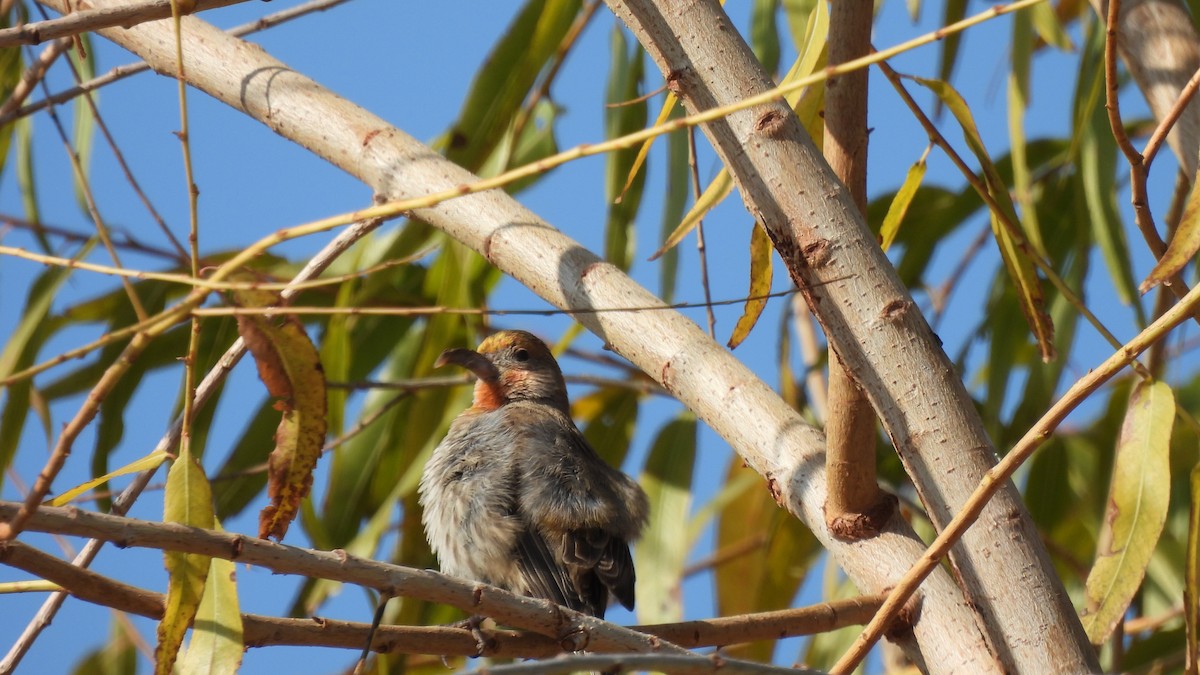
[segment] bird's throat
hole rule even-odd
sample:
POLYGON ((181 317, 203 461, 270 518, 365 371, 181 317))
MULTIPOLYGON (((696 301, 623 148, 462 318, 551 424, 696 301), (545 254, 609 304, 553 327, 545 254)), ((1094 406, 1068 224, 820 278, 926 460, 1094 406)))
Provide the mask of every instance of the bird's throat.
POLYGON ((499 382, 494 380, 482 379, 478 379, 475 384, 474 388, 473 409, 488 411, 497 409, 503 405, 506 400, 499 382))

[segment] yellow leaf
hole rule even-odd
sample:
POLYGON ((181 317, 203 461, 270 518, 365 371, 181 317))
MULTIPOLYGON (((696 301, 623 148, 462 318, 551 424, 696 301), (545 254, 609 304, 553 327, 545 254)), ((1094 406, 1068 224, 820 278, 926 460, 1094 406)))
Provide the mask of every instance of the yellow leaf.
POLYGON ((158 466, 170 456, 165 451, 154 451, 148 455, 125 466, 75 487, 48 501, 50 506, 63 506, 82 494, 116 477, 132 473, 138 473, 158 466))
POLYGON ((991 213, 991 224, 1006 268, 1015 286, 1021 308, 1038 344, 1044 362, 1055 358, 1055 348, 1053 342, 1053 324, 1047 312, 1040 282, 1026 241, 1020 238, 1022 233, 1012 231, 1000 221, 1001 216, 1020 230, 1021 224, 1008 191, 983 143, 969 108, 959 93, 945 81, 923 78, 914 78, 918 83, 934 92, 959 123, 968 146, 980 162, 985 186, 1001 213, 991 213))
POLYGON ((730 349, 734 349, 743 342, 753 328, 765 307, 771 290, 773 269, 772 261, 773 247, 764 227, 756 223, 752 230, 750 249, 751 266, 749 290, 743 313, 739 319, 727 344, 730 349))
POLYGON ((1166 520, 1170 489, 1169 444, 1175 409, 1173 394, 1169 386, 1161 382, 1148 383, 1143 381, 1134 386, 1117 444, 1107 509, 1099 540, 1096 561, 1088 576, 1086 584, 1087 608, 1081 618, 1087 635, 1093 644, 1102 644, 1123 616, 1141 584, 1166 520))
MULTIPOLYGON (((235 579, 235 564, 231 561, 219 558, 212 558, 206 584, 194 623, 192 638, 180 664, 180 671, 185 675, 196 675, 204 673, 222 674, 236 672, 241 663, 244 650, 243 627, 235 579)), ((219 523, 214 522, 215 529, 222 530, 219 523)))
POLYGON ((904 217, 923 180, 926 170, 926 160, 932 146, 927 146, 919 160, 910 168, 902 185, 896 193, 885 216, 880 229, 881 247, 886 252, 894 241, 897 235, 904 217))
MULTIPOLYGON (((208 556, 168 551, 163 553, 168 574, 168 588, 163 617, 158 626, 158 643, 155 654, 155 672, 160 675, 167 675, 171 673, 188 626, 192 623, 199 606, 210 564, 208 556)), ((168 473, 164 502, 164 522, 181 524, 202 529, 212 529, 214 522, 211 487, 201 468, 185 449, 173 463, 168 473)))
POLYGON ((1144 293, 1165 282, 1178 273, 1193 259, 1200 248, 1200 191, 1193 186, 1186 203, 1180 222, 1163 255, 1139 287, 1139 293, 1144 293))

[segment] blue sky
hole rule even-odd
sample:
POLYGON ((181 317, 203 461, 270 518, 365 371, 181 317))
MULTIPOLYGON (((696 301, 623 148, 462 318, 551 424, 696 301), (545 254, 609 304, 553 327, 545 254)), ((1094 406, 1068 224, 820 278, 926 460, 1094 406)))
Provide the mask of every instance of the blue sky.
MULTIPOLYGON (((332 11, 303 19, 252 38, 277 58, 420 139, 432 140, 454 120, 475 71, 520 4, 512 1, 446 0, 437 3, 355 0, 332 11)), ((200 196, 201 244, 205 251, 239 245, 275 229, 358 208, 371 202, 369 188, 208 96, 189 93, 191 137, 200 196)), ((186 231, 187 206, 179 144, 172 132, 179 127, 176 86, 172 80, 148 72, 108 87, 100 95, 101 111, 151 199, 180 236, 186 231)), ((567 107, 559 125, 559 144, 563 148, 603 139, 603 95, 613 17, 603 8, 554 85, 554 99, 567 107)), ((596 156, 561 167, 518 198, 540 215, 593 250, 601 250, 606 207, 603 189, 604 159, 596 156)), ((1006 152, 1005 83, 1011 18, 1002 18, 971 30, 954 83, 970 102, 994 156, 1006 152)), ((925 147, 927 139, 878 72, 871 71, 870 195, 893 191, 925 147)), ((24 662, 27 672, 61 672, 108 635, 109 611, 70 600, 24 662)), ((749 217, 733 197, 706 220, 714 299, 745 295, 749 217)), ((44 221, 87 231, 91 225, 63 185, 70 168, 44 113, 35 116, 37 182, 44 221)), ((1034 97, 1026 131, 1030 138, 1067 131, 1075 64, 1073 57, 1044 50, 1035 61, 1034 97)), ((110 460, 115 467, 146 454, 165 430, 180 384, 175 374, 158 373, 140 389, 122 447, 110 460)), ((107 150, 98 144, 91 171, 102 214, 111 225, 154 236, 107 150)), ((218 409, 218 427, 209 443, 215 457, 241 433, 246 407, 259 398, 260 385, 249 363, 241 365, 227 390, 251 392, 244 397, 226 394, 218 409)), ((658 267, 643 260, 657 247, 663 176, 652 155, 633 276, 651 289, 658 288, 658 267)), ((297 581, 242 566, 238 570, 243 611, 279 615, 291 601, 297 581)), ((281 669, 281 657, 298 672, 330 672, 346 666, 354 656, 340 650, 249 650, 243 672, 281 669)), ((106 549, 93 568, 161 590, 165 584, 158 552, 106 549)), ((884 2, 873 41, 881 48, 936 28, 942 8, 931 2, 915 26, 900 1, 884 2)), ((22 260, 0 259, 0 336, 15 326, 28 284, 39 268, 22 260)), ((772 300, 759 328, 735 353, 774 385, 774 336, 786 299, 772 300)), ((955 353, 983 310, 984 293, 959 292, 953 298, 940 332, 949 353, 955 353)), ((712 494, 729 458, 727 445, 706 429, 702 431, 696 504, 712 494)), ((633 471, 661 422, 679 411, 677 402, 657 400, 644 406, 632 453, 633 471)), ((9 644, 42 600, 35 594, 0 598, 6 620, 0 627, 0 644, 9 644)), ((223 28, 299 3, 276 0, 270 4, 247 3, 202 15, 223 28)), ((28 483, 45 460, 43 433, 30 423, 14 469, 28 483)), ((321 615, 366 621, 371 613, 358 589, 346 589, 321 615)), ((684 604, 689 617, 711 616, 711 580, 703 574, 687 583, 684 604)), ((692 239, 684 242, 678 301, 701 301, 692 239)), ((933 44, 891 62, 901 71, 935 77, 939 47, 933 44)), ((85 479, 92 436, 86 431, 55 488, 60 491, 85 479)), ((507 278, 493 301, 497 308, 544 308, 546 303, 507 278)), ((1110 352, 1086 327, 1070 362, 1078 374, 1110 352)), ((98 73, 133 59, 126 51, 98 39, 92 47, 98 73)), ((965 288, 987 288, 997 260, 990 246, 966 277, 965 288)), ((964 183, 946 159, 934 151, 926 182, 958 187, 964 183)), ((21 213, 14 171, 0 174, 0 212, 21 213)), ((63 300, 87 297, 111 281, 77 272, 63 300)), ((569 325, 565 317, 521 319, 521 325, 553 340, 569 325)), ((956 261, 954 252, 987 225, 982 221, 958 234, 934 266, 947 271, 956 261)), ((1132 337, 1128 311, 1108 302, 1101 313, 1121 338, 1132 337)), ((132 515, 153 520, 161 517, 161 493, 142 496, 132 515)), ((723 342, 736 322, 738 307, 718 308, 717 338, 723 342)), ((296 258, 315 250, 327 240, 321 235, 280 247, 296 258)), ((229 530, 254 531, 257 503, 224 526, 229 530)), ((82 330, 47 344, 47 355, 95 336, 82 330)), ((34 248, 31 239, 20 231, 0 232, 2 244, 34 248)), ((732 0, 728 9, 739 27, 747 25, 749 3, 732 0)), ((720 165, 706 149, 699 164, 702 177, 712 177, 720 165)), ((1163 152, 1154 175, 1171 177, 1175 160, 1163 152)), ((68 401, 54 409, 56 424, 65 421, 79 401, 68 401)), ((1106 276, 1098 260, 1089 287, 1103 293, 1106 276)), ((1136 96, 1126 96, 1126 117, 1145 113, 1136 96)), ((58 70, 49 80, 54 91, 67 87, 69 76, 58 70)), ((38 534, 26 540, 56 552, 59 545, 38 534)), ((588 365, 567 359, 567 373, 587 372, 588 365)), ((5 479, 0 497, 18 498, 12 482, 5 479)), ((1148 258, 1140 252, 1135 277, 1149 270, 1148 258)), ((0 581, 24 578, 0 566, 0 581)), ((136 621, 153 644, 153 623, 136 621)), ((285 542, 306 545, 296 527, 285 542)), ((943 123, 950 139, 962 148, 958 133, 943 123)), ((1157 199, 1171 183, 1161 179, 1155 185, 1157 199)), ((155 264, 135 256, 126 261, 131 266, 155 264)), ((808 602, 819 589, 811 584, 802 595, 808 602)), ((1141 239, 1131 234, 1133 249, 1142 251, 1141 239)), ((982 11, 986 5, 972 2, 968 12, 982 11)), ((623 612, 613 612, 614 621, 629 620, 623 612)), ((795 654, 796 640, 780 653, 795 654)), ((775 288, 787 287, 781 270, 775 288)), ((703 325, 702 310, 688 310, 703 325)), ((589 335, 582 345, 600 347, 589 335)))

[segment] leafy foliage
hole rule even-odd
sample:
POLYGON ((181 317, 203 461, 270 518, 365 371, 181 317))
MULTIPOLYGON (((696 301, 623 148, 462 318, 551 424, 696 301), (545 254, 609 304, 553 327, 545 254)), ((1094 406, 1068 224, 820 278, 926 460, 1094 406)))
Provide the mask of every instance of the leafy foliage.
MULTIPOLYGON (((165 328, 99 403, 99 420, 54 486, 68 502, 164 461, 142 446, 171 424, 185 367, 205 374, 241 333, 267 386, 238 370, 194 419, 190 446, 169 464, 163 520, 210 530, 221 522, 241 532, 247 508, 266 508, 259 533, 305 545, 424 568, 437 566, 422 533, 416 489, 423 465, 470 394, 432 367, 444 347, 474 345, 483 333, 519 319, 487 310, 532 304, 483 257, 415 217, 374 231, 337 258, 324 284, 307 287, 288 301, 313 312, 280 322, 247 315, 203 318, 195 358, 185 364, 190 335, 186 323, 165 328), (435 307, 425 313, 372 313, 365 309, 435 307)), ((925 105, 951 113, 940 126, 959 130, 996 213, 927 140, 884 91, 872 91, 872 110, 903 119, 872 119, 900 139, 872 135, 872 194, 867 219, 930 322, 942 333, 997 447, 1006 452, 1079 376, 1114 348, 1096 339, 1095 321, 1124 338, 1142 329, 1172 301, 1139 296, 1135 269, 1159 282, 1191 266, 1196 248, 1197 192, 1186 198, 1168 256, 1154 265, 1124 206, 1128 177, 1104 109, 1104 28, 1082 3, 1037 4, 1017 15, 1001 62, 1008 75, 1008 108, 998 117, 977 80, 997 66, 979 55, 971 30, 942 40, 936 62, 916 79, 935 95, 925 105), (1057 92, 1058 128, 1035 119, 1034 99, 1057 92)), ((1169 668, 1197 654, 1198 479, 1200 375, 1192 341, 1164 337, 1152 360, 1154 383, 1138 372, 1095 394, 1022 470, 1018 483, 1066 589, 1098 644, 1124 621, 1123 670, 1169 668)), ((120 283, 63 261, 34 274, 30 250, 175 278, 132 277, 132 289, 145 312, 155 316, 186 296, 189 269, 110 176, 112 151, 97 143, 92 108, 76 98, 67 146, 84 162, 79 176, 41 149, 64 144, 40 116, 0 125, 0 221, 6 224, 0 372, 0 458, 7 500, 35 476, 47 447, 123 351, 141 317, 120 283), (40 198, 74 193, 81 203, 100 184, 102 207, 121 201, 121 218, 95 223, 86 207, 52 211, 69 225, 46 228, 40 198), (122 263, 98 251, 97 226, 116 236, 122 263), (104 341, 75 360, 59 356, 94 339, 104 341)), ((761 612, 853 595, 853 585, 830 564, 812 533, 778 506, 756 473, 626 365, 558 317, 529 322, 548 339, 561 334, 568 374, 593 378, 573 391, 572 414, 600 456, 639 478, 652 499, 652 521, 638 549, 638 620, 649 622, 761 612)), ((808 376, 828 362, 825 346, 791 313, 776 320, 774 253, 765 229, 730 203, 735 185, 709 148, 680 131, 608 154, 602 169, 565 189, 559 179, 576 164, 503 186, 532 204, 559 206, 545 195, 572 192, 562 227, 637 279, 656 279, 661 299, 752 296, 724 315, 732 347, 810 420, 821 421, 821 391, 808 376), (711 289, 702 288, 698 256, 683 245, 703 217, 708 225, 711 289), (651 262, 635 253, 659 248, 651 262)), ((582 0, 526 0, 497 26, 432 146, 459 165, 486 176, 539 161, 568 146, 622 136, 686 114, 631 33, 582 0), (576 120, 590 115, 595 125, 581 133, 576 120)), ((189 629, 193 636, 178 665, 190 672, 228 672, 241 662, 243 597, 229 562, 193 554, 167 553, 167 573, 137 575, 127 583, 168 589, 155 669, 169 672, 189 629)), ((830 28, 826 3, 806 0, 757 0, 727 8, 768 72, 788 84, 824 72, 830 28)), ((803 642, 757 641, 727 647, 729 656, 828 668, 858 630, 846 627, 803 642)), ((315 577, 294 582, 272 609, 305 617, 353 604, 356 621, 369 617, 377 597, 334 603, 342 584, 315 577)), ((75 673, 133 673, 138 657, 130 626, 115 620, 108 645, 81 644, 75 673)), ((902 19, 909 11, 933 29, 964 17, 969 3, 952 0, 935 9, 916 1, 882 3, 878 31, 917 33, 902 19)), ((218 266, 264 233, 201 222, 202 264, 218 266)), ((458 609, 399 596, 384 608, 385 623, 427 626, 463 618, 458 609)), ((253 260, 254 280, 289 280, 313 252, 290 244, 253 260)), ((785 96, 812 137, 821 139, 824 81, 785 96)), ((0 46, 0 99, 9 101, 34 53, 0 46)), ((374 673, 441 671, 439 659, 391 654, 370 661, 374 673)), ((879 479, 904 499, 915 493, 882 436, 879 479)), ((1171 209, 1169 172, 1160 170, 1150 209, 1163 220, 1171 209)), ((106 47, 98 40, 68 57, 89 77, 106 47)), ((0 27, 24 22, 32 4, 11 2, 0 27)), ((235 305, 277 304, 276 290, 258 299, 254 281, 235 305)), ((231 166, 242 147, 201 146, 231 166)), ((325 215, 308 204, 301 215, 277 205, 287 223, 325 215)), ((909 500, 905 512, 918 528, 928 528, 919 505, 909 500)), ((214 127, 219 119, 195 104, 188 113, 214 127)), ((236 203, 244 198, 228 186, 216 199, 236 203)), ((110 494, 97 492, 94 507, 108 510, 110 494)))

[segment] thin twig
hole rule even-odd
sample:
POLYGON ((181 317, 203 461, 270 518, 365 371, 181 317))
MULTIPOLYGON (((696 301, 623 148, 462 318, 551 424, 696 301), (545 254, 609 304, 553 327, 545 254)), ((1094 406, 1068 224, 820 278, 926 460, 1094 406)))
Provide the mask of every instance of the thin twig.
MULTIPOLYGON (((332 264, 339 256, 381 224, 381 218, 356 223, 332 239, 296 274, 295 281, 304 281, 317 276, 332 264)), ((0 675, 11 674, 45 627, 50 623, 67 596, 63 593, 56 593, 46 600, 0 663, 0 675)), ((245 352, 244 342, 238 338, 219 359, 196 389, 195 404, 198 410, 204 406, 245 352)), ((125 514, 151 480, 157 470, 148 470, 138 475, 112 503, 112 513, 125 514)), ((84 569, 91 564, 104 542, 98 539, 90 539, 71 563, 84 569)), ((166 452, 174 450, 179 441, 183 419, 177 418, 170 429, 159 441, 155 449, 166 452)), ((285 290, 281 293, 285 299, 291 297, 295 291, 285 290)))
MULTIPOLYGON (((101 216, 85 170, 78 152, 72 145, 63 125, 54 107, 50 107, 47 111, 59 136, 69 160, 78 185, 83 196, 87 210, 96 228, 96 232, 116 267, 121 268, 120 256, 112 242, 108 228, 101 216)), ((144 321, 147 317, 147 313, 131 282, 123 277, 122 285, 139 321, 144 321)), ((45 82, 41 81, 40 86, 48 93, 45 82)))
MULTIPOLYGON (((35 45, 51 39, 73 36, 115 26, 127 27, 148 21, 171 17, 172 6, 178 4, 169 0, 143 0, 142 3, 112 8, 81 10, 70 13, 60 18, 28 23, 0 30, 0 48, 18 45, 35 45)), ((213 9, 239 3, 246 0, 194 0, 194 11, 213 9)))
MULTIPOLYGON (((62 238, 68 241, 80 243, 88 241, 91 237, 85 234, 74 231, 67 228, 32 222, 26 219, 0 212, 0 222, 9 226, 41 234, 46 234, 62 238)), ((159 257, 178 263, 186 259, 186 255, 181 257, 165 249, 144 243, 128 233, 110 227, 110 234, 115 235, 112 242, 119 248, 124 248, 159 257)), ((58 260, 70 261, 70 259, 59 258, 58 260)), ((130 270, 126 269, 120 271, 127 272, 130 270)), ((17 251, 22 249, 11 249, 17 251)))
MULTIPOLYGON (((12 89, 8 97, 0 106, 0 119, 17 110, 43 79, 46 73, 55 60, 71 46, 71 41, 67 39, 55 41, 45 47, 39 55, 23 73, 21 77, 12 89)), ((6 125, 0 123, 0 128, 6 125)))
MULTIPOLYGON (((698 218, 696 225, 696 245, 699 262, 702 288, 705 298, 705 305, 708 331, 710 336, 715 340, 715 319, 708 274, 708 266, 703 224, 703 218, 698 218)), ((694 198, 697 202, 702 195, 698 165, 694 128, 690 128, 687 133, 688 145, 688 159, 694 198)))
MULTIPOLYGON (((149 69, 149 65, 143 61, 117 67, 98 77, 42 100, 0 115, 0 127, 7 125, 16 119, 30 115, 47 107, 64 103, 83 94, 149 69)), ((311 0, 298 6, 270 14, 254 21, 230 29, 226 32, 236 38, 265 30, 314 12, 324 11, 349 0, 311 0)))

